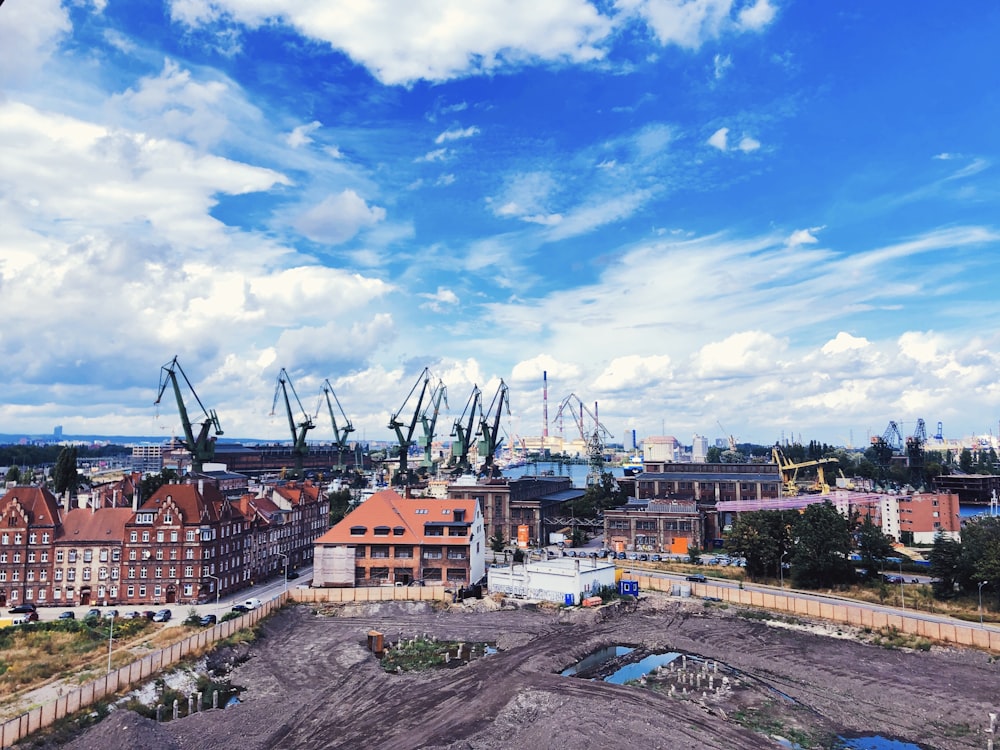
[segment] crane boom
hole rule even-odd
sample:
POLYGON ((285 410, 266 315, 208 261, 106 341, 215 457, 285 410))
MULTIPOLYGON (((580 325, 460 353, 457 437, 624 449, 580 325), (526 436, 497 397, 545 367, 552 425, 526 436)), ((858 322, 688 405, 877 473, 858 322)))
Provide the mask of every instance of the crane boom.
POLYGON ((439 380, 437 385, 433 389, 427 406, 420 417, 423 433, 418 439, 418 445, 423 448, 424 454, 421 464, 422 469, 432 469, 434 465, 433 456, 433 442, 435 435, 435 431, 442 401, 444 402, 446 408, 448 408, 447 395, 447 389, 443 381, 439 380))
POLYGON ((295 461, 295 468, 297 475, 301 476, 303 469, 303 457, 309 453, 306 438, 308 431, 315 427, 313 420, 304 409, 285 368, 281 368, 277 380, 271 414, 274 415, 278 401, 279 395, 283 396, 287 417, 292 439, 292 451, 295 461), (302 421, 296 424, 289 396, 289 390, 295 400, 302 417, 302 421))
POLYGON ((477 414, 481 414, 482 393, 477 384, 473 386, 473 390, 461 415, 454 423, 451 436, 455 438, 452 444, 452 453, 455 465, 455 473, 459 474, 467 472, 471 468, 468 457, 474 435, 473 431, 477 418, 477 414))
POLYGON ((224 434, 215 411, 205 409, 194 389, 175 356, 172 361, 164 365, 161 370, 158 394, 154 404, 159 404, 168 385, 171 385, 174 393, 185 436, 185 445, 192 457, 192 470, 200 473, 205 462, 211 461, 214 456, 214 452, 216 436, 224 434), (177 375, 180 374, 198 405, 202 410, 204 418, 196 436, 185 405, 177 375), (209 431, 214 426, 214 436, 209 437, 209 431))
POLYGON ((346 448, 350 433, 354 431, 354 427, 344 411, 328 379, 325 379, 321 388, 320 403, 317 407, 316 414, 317 418, 324 399, 331 419, 338 456, 338 470, 343 470, 342 452, 346 448), (342 419, 342 424, 338 426, 338 420, 333 407, 335 402, 342 419))
POLYGON ((422 413, 423 401, 429 387, 431 376, 429 369, 425 367, 404 402, 396 412, 392 414, 388 425, 396 434, 399 446, 399 467, 396 484, 405 484, 408 477, 407 461, 409 448, 411 447, 416 424, 422 413), (419 387, 420 391, 413 415, 408 425, 399 420, 399 416, 419 387))
POLYGON ((503 440, 499 436, 499 432, 501 417, 504 410, 510 416, 509 401, 509 390, 502 378, 488 411, 480 417, 480 432, 481 438, 478 445, 479 454, 484 457, 484 463, 480 471, 481 476, 491 477, 495 475, 495 455, 503 440), (492 424, 489 422, 492 417, 492 424))

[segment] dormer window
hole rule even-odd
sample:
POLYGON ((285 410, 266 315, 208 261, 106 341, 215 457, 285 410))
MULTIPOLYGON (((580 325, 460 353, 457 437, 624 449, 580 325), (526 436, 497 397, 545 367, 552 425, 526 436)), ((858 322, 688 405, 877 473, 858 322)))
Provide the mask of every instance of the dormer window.
POLYGON ((376 526, 374 529, 374 535, 379 536, 388 536, 390 532, 390 528, 387 526, 376 526))
POLYGON ((402 536, 405 532, 405 528, 401 526, 397 526, 393 528, 393 536, 402 536))
POLYGON ((367 527, 363 526, 352 526, 350 529, 350 534, 353 536, 359 536, 367 534, 367 527))
POLYGON ((154 513, 138 513, 136 517, 136 522, 139 524, 152 524, 154 519, 154 513))

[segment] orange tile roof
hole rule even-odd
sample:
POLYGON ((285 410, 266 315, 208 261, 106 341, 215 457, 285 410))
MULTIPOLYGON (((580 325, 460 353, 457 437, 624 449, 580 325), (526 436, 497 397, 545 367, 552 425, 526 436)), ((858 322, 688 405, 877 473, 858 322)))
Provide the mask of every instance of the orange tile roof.
POLYGON ((373 495, 352 511, 342 520, 316 540, 316 544, 355 544, 359 543, 400 544, 428 544, 437 545, 468 540, 468 533, 461 537, 429 536, 425 534, 425 523, 449 524, 454 522, 454 510, 464 511, 463 524, 471 525, 475 520, 478 502, 472 499, 403 498, 393 490, 383 490, 373 495), (375 527, 389 527, 389 535, 375 535, 375 527), (351 528, 365 527, 364 534, 351 534, 351 528), (394 533, 397 528, 403 529, 401 534, 394 533))
POLYGON ((224 499, 220 491, 212 484, 205 483, 199 492, 199 486, 192 484, 185 484, 163 485, 148 499, 141 504, 140 511, 158 511, 165 499, 169 496, 177 507, 185 524, 211 523, 219 520, 219 501, 224 499))
POLYGON ((56 541, 87 543, 121 543, 125 537, 125 526, 132 516, 131 508, 109 508, 99 509, 95 512, 89 509, 76 508, 66 513, 63 522, 63 528, 56 541))
POLYGON ((29 523, 34 526, 54 526, 60 523, 58 499, 47 488, 32 486, 16 486, 9 489, 0 499, 0 513, 12 502, 17 501, 27 514, 29 523))

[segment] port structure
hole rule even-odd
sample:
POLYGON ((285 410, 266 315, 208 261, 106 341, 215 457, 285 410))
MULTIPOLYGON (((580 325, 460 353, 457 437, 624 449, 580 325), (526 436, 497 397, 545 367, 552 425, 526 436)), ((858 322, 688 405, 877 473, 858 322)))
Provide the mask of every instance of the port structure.
POLYGON ((281 368, 277 378, 274 397, 270 414, 274 417, 279 397, 283 397, 287 417, 292 440, 292 453, 295 464, 295 476, 300 478, 303 474, 303 457, 308 454, 308 446, 306 439, 308 431, 314 428, 315 424, 312 418, 304 409, 285 368, 281 368), (289 390, 294 398, 302 419, 296 424, 289 396, 289 390))
POLYGON ((510 417, 509 398, 509 390, 502 378, 488 410, 481 413, 479 433, 480 437, 477 447, 479 455, 484 458, 484 463, 479 471, 480 475, 492 479, 500 473, 495 461, 497 452, 501 447, 502 439, 499 435, 501 417, 504 412, 510 417))
POLYGON ((159 405, 166 388, 172 385, 185 437, 185 446, 192 456, 192 468, 194 472, 201 472, 205 463, 213 459, 217 436, 224 434, 215 411, 206 409, 198 397, 190 381, 179 364, 177 355, 172 361, 161 367, 159 390, 154 405, 159 405), (194 432, 194 427, 190 419, 182 394, 178 374, 183 380, 195 401, 204 413, 197 436, 194 432), (208 435, 214 426, 214 435, 208 435))
POLYGON ((423 412, 424 400, 428 393, 432 376, 429 369, 425 367, 417 379, 403 403, 396 412, 391 415, 388 427, 396 433, 398 446, 398 468, 393 477, 393 485, 406 485, 410 483, 410 471, 408 467, 408 452, 413 443, 413 436, 418 422, 423 412), (416 404, 409 422, 402 421, 401 416, 418 389, 419 393, 417 397, 416 404))
POLYGON ((325 379, 320 390, 320 400, 316 410, 316 418, 317 418, 325 400, 325 402, 333 427, 337 457, 336 471, 343 472, 346 467, 343 457, 343 453, 347 446, 349 435, 355 429, 343 409, 329 380, 325 379), (334 408, 334 403, 342 419, 339 424, 334 408))
POLYGON ((472 391, 460 417, 455 420, 451 433, 452 440, 452 451, 451 468, 453 475, 459 475, 471 472, 472 468, 469 458, 469 453, 478 430, 482 407, 482 390, 474 384, 472 391))

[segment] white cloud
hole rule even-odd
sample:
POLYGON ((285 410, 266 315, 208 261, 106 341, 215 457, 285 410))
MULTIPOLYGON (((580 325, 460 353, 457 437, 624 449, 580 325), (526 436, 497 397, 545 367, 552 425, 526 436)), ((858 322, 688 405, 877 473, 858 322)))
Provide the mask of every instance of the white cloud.
POLYGON ((407 84, 420 80, 441 81, 466 75, 487 72, 533 60, 585 62, 603 58, 603 46, 612 30, 612 21, 586 0, 548 0, 544 4, 529 0, 481 0, 471 13, 465 0, 412 0, 406 3, 381 0, 359 3, 352 0, 305 0, 279 8, 237 0, 215 0, 208 4, 194 0, 171 0, 171 18, 191 26, 214 23, 225 15, 252 28, 280 21, 310 38, 324 41, 345 52, 386 85, 407 84))
POLYGON ((552 384, 559 383, 560 390, 565 390, 567 383, 576 381, 580 377, 581 371, 575 363, 560 362, 548 355, 538 355, 530 359, 517 362, 511 370, 511 379, 513 383, 542 383, 543 373, 547 373, 548 379, 552 384))
POLYGON ((778 359, 787 347, 787 343, 764 331, 745 331, 730 335, 721 341, 706 344, 693 356, 693 364, 698 375, 705 378, 719 377, 739 373, 742 377, 774 370, 778 359))
POLYGON ((425 162, 430 163, 444 161, 449 157, 449 150, 445 148, 441 148, 428 152, 422 156, 415 159, 416 163, 425 162))
POLYGON ((384 208, 377 206, 369 206, 354 190, 346 189, 339 193, 327 196, 323 201, 302 213, 295 222, 296 229, 314 241, 330 244, 338 244, 348 241, 363 229, 372 227, 385 219, 386 213, 384 208))
POLYGON ((435 139, 435 143, 439 145, 446 142, 456 140, 468 138, 472 137, 480 132, 477 127, 472 126, 462 129, 450 129, 439 134, 435 139))
POLYGON ((731 55, 726 55, 716 54, 713 59, 714 71, 714 78, 717 80, 721 79, 732 66, 732 59, 731 55))
POLYGON ((795 246, 809 244, 817 244, 819 241, 815 233, 825 228, 822 226, 818 226, 805 229, 796 230, 790 235, 786 241, 786 246, 795 246))
POLYGON ((453 184, 456 180, 456 176, 450 172, 449 174, 443 174, 437 179, 435 184, 438 186, 448 186, 453 184))
POLYGON ((430 301, 421 305, 422 308, 431 310, 435 312, 442 312, 448 307, 453 307, 459 304, 459 297, 451 290, 444 287, 439 287, 435 293, 421 293, 417 295, 430 301))
POLYGON ((722 151, 726 151, 728 148, 728 143, 727 143, 729 128, 723 126, 713 133, 707 141, 708 144, 722 151))
POLYGON ((604 393, 622 390, 633 393, 638 389, 649 388, 672 378, 671 358, 667 355, 654 355, 650 356, 628 355, 614 358, 593 383, 594 388, 604 393))
POLYGON ((12 85, 27 82, 56 51, 59 43, 71 29, 68 10, 60 0, 32 0, 19 2, 15 1, 6 3, 0 19, 0 90, 12 85))
POLYGON ((744 136, 740 141, 737 148, 745 153, 747 153, 758 150, 761 146, 760 142, 749 136, 744 136))
POLYGON ((851 351, 861 350, 870 347, 871 343, 865 337, 856 337, 842 331, 838 333, 836 337, 824 345, 821 350, 823 354, 829 356, 836 355, 851 351))
POLYGON ((774 10, 766 0, 758 0, 754 5, 740 8, 733 16, 733 0, 617 0, 616 7, 627 13, 639 15, 650 27, 663 45, 674 44, 681 47, 696 50, 706 42, 725 35, 761 31, 774 19, 774 10))
POLYGON ((313 142, 310 135, 323 125, 318 121, 312 121, 311 123, 294 128, 292 132, 287 137, 286 141, 291 148, 298 148, 299 146, 306 145, 313 142))

